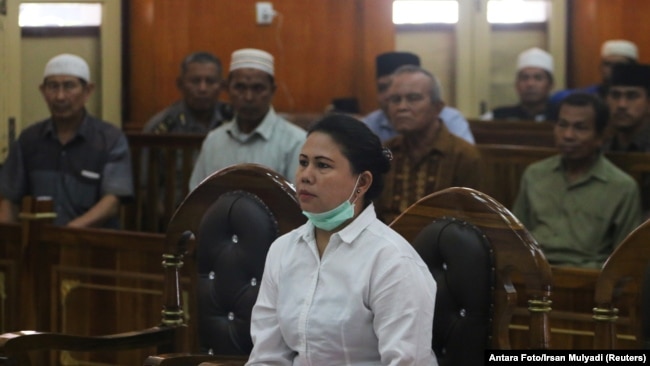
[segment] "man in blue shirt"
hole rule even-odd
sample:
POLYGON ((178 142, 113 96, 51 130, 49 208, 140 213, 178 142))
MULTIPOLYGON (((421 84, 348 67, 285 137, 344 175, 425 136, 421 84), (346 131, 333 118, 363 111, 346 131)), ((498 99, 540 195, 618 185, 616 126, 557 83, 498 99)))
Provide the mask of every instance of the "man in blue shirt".
MULTIPOLYGON (((387 52, 377 56, 376 59, 377 90, 380 109, 374 111, 367 115, 362 119, 374 133, 378 135, 382 142, 384 142, 394 137, 398 134, 394 129, 387 116, 388 105, 387 96, 387 91, 390 85, 393 72, 401 66, 406 65, 411 65, 420 66, 420 60, 418 56, 412 53, 406 52, 387 52)), ((440 112, 439 117, 450 132, 472 144, 475 142, 467 121, 457 109, 445 105, 440 112)))

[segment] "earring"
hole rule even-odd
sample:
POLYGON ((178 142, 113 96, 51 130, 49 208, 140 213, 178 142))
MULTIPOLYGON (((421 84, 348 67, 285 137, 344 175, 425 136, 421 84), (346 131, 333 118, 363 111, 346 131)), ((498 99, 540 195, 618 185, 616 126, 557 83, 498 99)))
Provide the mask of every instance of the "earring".
POLYGON ((360 189, 357 189, 356 193, 359 193, 357 194, 361 193, 361 190, 360 189))

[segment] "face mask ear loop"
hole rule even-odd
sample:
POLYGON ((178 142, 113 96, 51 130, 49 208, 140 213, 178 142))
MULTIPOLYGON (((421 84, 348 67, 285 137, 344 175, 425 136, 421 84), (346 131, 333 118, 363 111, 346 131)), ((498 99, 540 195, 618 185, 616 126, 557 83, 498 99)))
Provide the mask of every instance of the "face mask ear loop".
MULTIPOLYGON (((348 202, 351 199, 355 192, 360 179, 360 175, 359 175, 355 183, 355 185, 349 198, 348 197, 348 202)), ((352 202, 350 203, 354 205, 359 196, 356 196, 352 202)))

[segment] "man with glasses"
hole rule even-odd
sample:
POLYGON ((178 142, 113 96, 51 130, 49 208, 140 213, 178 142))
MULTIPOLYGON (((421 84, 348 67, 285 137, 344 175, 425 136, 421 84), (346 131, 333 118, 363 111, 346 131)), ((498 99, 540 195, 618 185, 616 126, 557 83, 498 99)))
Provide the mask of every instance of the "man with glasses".
POLYGON ((3 198, 0 204, 0 220, 6 222, 15 221, 22 198, 26 196, 40 197, 47 196, 53 199, 56 215, 55 224, 73 227, 96 227, 119 228, 118 214, 121 201, 133 196, 131 159, 126 137, 120 129, 88 114, 84 106, 94 90, 87 63, 77 55, 61 54, 51 59, 45 66, 43 82, 40 89, 51 114, 50 118, 27 127, 12 146, 0 173, 0 193, 3 198))
POLYGON ((392 80, 387 93, 388 116, 398 135, 384 144, 392 151, 393 157, 390 170, 385 177, 385 186, 376 206, 379 217, 385 222, 389 223, 409 206, 426 195, 445 188, 456 186, 480 189, 480 153, 476 147, 461 138, 451 134, 440 118, 440 113, 444 105, 441 95, 440 86, 435 76, 420 67, 413 65, 405 65, 398 68, 392 75, 392 80))
POLYGON ((201 181, 213 173, 228 166, 241 163, 255 163, 265 165, 290 180, 294 179, 298 164, 299 152, 306 138, 306 131, 278 116, 270 104, 276 89, 274 78, 274 60, 272 55, 265 51, 257 49, 241 49, 233 52, 227 83, 227 87, 234 114, 234 119, 211 131, 204 141, 190 180, 189 189, 193 190, 201 181))

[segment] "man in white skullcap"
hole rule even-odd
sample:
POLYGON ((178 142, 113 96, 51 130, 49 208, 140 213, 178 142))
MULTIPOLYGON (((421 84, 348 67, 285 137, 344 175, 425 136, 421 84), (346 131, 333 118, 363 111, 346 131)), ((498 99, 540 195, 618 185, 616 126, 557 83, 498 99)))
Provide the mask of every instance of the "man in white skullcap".
POLYGON ((88 114, 85 108, 85 104, 93 91, 88 65, 81 57, 70 54, 61 54, 49 60, 45 67, 40 90, 48 106, 51 116, 24 129, 17 140, 11 145, 9 154, 0 173, 0 221, 9 222, 16 220, 18 208, 24 196, 38 197, 47 196, 53 199, 56 215, 55 224, 76 227, 94 227, 119 228, 118 216, 120 201, 132 197, 133 191, 131 160, 126 137, 121 130, 88 114))
POLYGON ((517 60, 517 70, 515 82, 515 89, 519 97, 519 102, 515 105, 498 107, 482 116, 481 119, 488 120, 509 120, 542 122, 543 121, 555 121, 557 118, 557 111, 549 101, 549 96, 553 86, 553 58, 549 53, 539 48, 533 47, 520 53, 517 60))
POLYGON ((271 103, 276 87, 274 76, 274 57, 267 52, 259 49, 246 48, 235 51, 232 55, 227 83, 227 87, 234 115, 233 120, 211 131, 204 141, 191 177, 189 187, 191 191, 209 175, 228 166, 241 163, 255 163, 264 165, 272 169, 289 180, 293 182, 298 165, 299 152, 306 138, 306 131, 289 122, 277 115, 271 103))
POLYGON ((638 61, 638 48, 633 42, 621 39, 615 39, 604 42, 601 47, 600 61, 601 77, 601 83, 582 88, 561 90, 555 93, 551 96, 551 103, 557 104, 563 99, 570 94, 577 91, 595 94, 604 99, 607 91, 607 86, 611 76, 613 66, 617 64, 636 64, 638 61))

